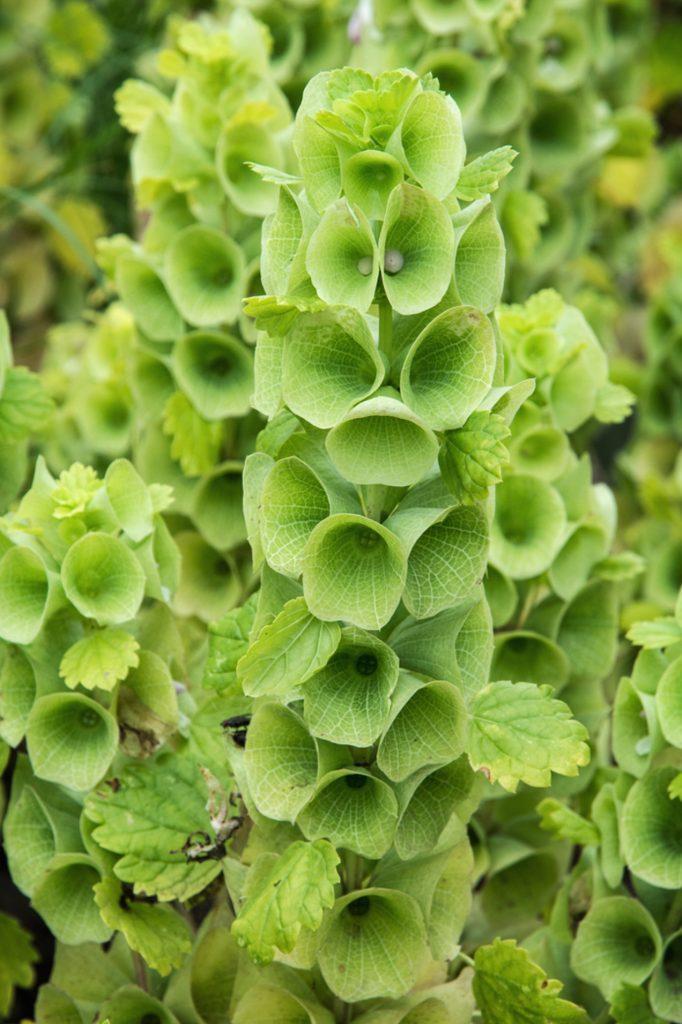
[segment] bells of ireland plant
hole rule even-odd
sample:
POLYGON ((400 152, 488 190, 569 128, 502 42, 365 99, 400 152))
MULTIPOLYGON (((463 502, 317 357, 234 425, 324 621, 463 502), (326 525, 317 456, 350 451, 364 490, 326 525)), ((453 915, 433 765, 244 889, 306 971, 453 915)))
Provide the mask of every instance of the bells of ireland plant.
POLYGON ((60 433, 46 440, 43 453, 56 474, 75 460, 96 464, 99 458, 129 457, 146 483, 162 483, 174 487, 177 542, 183 554, 181 575, 172 606, 180 617, 212 621, 240 602, 249 585, 242 487, 243 459, 253 448, 259 419, 251 413, 250 397, 254 388, 253 325, 242 313, 242 298, 259 289, 260 230, 263 217, 274 211, 278 195, 277 175, 285 175, 291 162, 291 113, 269 65, 270 36, 248 11, 240 8, 227 18, 178 19, 171 47, 159 54, 157 84, 128 79, 116 92, 116 107, 123 126, 133 134, 131 164, 135 203, 146 224, 136 240, 118 235, 100 242, 99 258, 113 302, 90 324, 68 324, 54 330, 46 362, 46 379, 58 405, 60 433))
MULTIPOLYGON (((0 736, 11 748, 25 744, 25 753, 18 754, 3 832, 11 876, 60 942, 70 945, 108 940, 115 926, 102 916, 93 890, 108 877, 108 863, 95 848, 83 821, 83 799, 121 759, 151 757, 177 729, 181 713, 174 679, 184 673, 184 646, 168 606, 179 576, 179 553, 162 515, 173 500, 168 487, 146 484, 128 460, 113 460, 102 478, 92 468, 76 463, 55 478, 39 457, 31 486, 0 525, 0 736)), ((171 924, 182 932, 182 923, 171 913, 171 924)))
MULTIPOLYGON (((237 1020, 251 1020, 261 999, 276 1019, 385 1021, 470 1021, 477 1001, 492 1021, 502 999, 492 978, 506 969, 522 977, 535 1011, 556 1012, 586 1019, 514 942, 476 946, 475 975, 457 959, 480 868, 471 817, 482 802, 527 787, 548 787, 554 774, 574 779, 589 760, 588 730, 555 695, 557 664, 568 674, 567 656, 552 638, 514 665, 508 676, 493 673, 493 622, 484 584, 496 537, 496 491, 516 486, 529 518, 527 539, 519 523, 505 532, 528 546, 532 574, 542 579, 569 533, 566 500, 552 482, 576 457, 552 414, 545 417, 558 436, 538 439, 538 463, 512 466, 511 428, 533 393, 533 375, 505 377, 505 341, 494 315, 504 279, 504 241, 488 195, 460 204, 456 188, 468 165, 459 108, 433 81, 402 70, 377 76, 348 68, 318 75, 305 90, 292 135, 301 176, 280 184, 275 208, 264 221, 261 275, 266 293, 245 303, 257 326, 254 403, 268 420, 244 466, 244 519, 261 586, 258 595, 211 626, 204 684, 231 705, 225 749, 251 827, 240 867, 236 842, 222 862, 235 917, 209 940, 238 963, 234 990, 222 996, 237 1020)), ((93 808, 105 847, 113 818, 106 801, 93 808)), ((499 501, 504 519, 514 519, 514 498, 499 501)), ((516 588, 500 568, 500 590, 516 588)), ((209 962, 208 935, 197 965, 209 962)))

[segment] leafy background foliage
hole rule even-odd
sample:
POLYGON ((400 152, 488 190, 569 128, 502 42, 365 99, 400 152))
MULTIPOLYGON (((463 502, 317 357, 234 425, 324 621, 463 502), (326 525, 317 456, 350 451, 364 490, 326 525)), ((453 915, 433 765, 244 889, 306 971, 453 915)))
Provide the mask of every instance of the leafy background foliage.
POLYGON ((0 330, 0 753, 8 788, 2 839, 14 887, 0 920, 0 1014, 15 1014, 37 975, 32 930, 42 949, 34 1021, 316 1021, 680 1021, 680 646, 682 631, 678 382, 679 150, 670 136, 679 89, 675 24, 642 0, 587 4, 481 2, 217 4, 209 14, 110 0, 104 4, 42 3, 3 16, 1 284, 11 323, 0 330), (126 132, 130 137, 130 203, 125 194, 126 132))

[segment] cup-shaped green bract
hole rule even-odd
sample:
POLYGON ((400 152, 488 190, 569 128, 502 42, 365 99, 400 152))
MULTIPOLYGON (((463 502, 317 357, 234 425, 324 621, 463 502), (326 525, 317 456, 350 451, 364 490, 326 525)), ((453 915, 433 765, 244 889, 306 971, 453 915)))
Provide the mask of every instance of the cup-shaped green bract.
POLYGON ((581 84, 585 77, 590 57, 591 42, 588 36, 587 24, 578 17, 560 14, 549 27, 544 42, 544 52, 535 72, 536 81, 541 88, 553 91, 562 92, 573 88, 581 84))
POLYGON ((359 208, 351 206, 346 199, 342 199, 327 208, 309 241, 306 256, 306 267, 318 295, 327 303, 350 306, 362 312, 366 311, 373 302, 379 273, 379 256, 375 240, 366 217, 359 208))
POLYGON ((82 615, 94 619, 102 625, 123 623, 133 618, 139 609, 144 593, 145 582, 143 570, 135 556, 122 540, 103 533, 95 532, 84 536, 71 547, 64 558, 61 569, 61 578, 66 596, 82 615))
POLYGON ((490 83, 483 103, 478 113, 478 122, 485 124, 487 131, 494 134, 510 132, 521 120, 528 102, 528 87, 522 76, 511 68, 505 68, 490 83))
POLYGON ((415 15, 427 32, 435 36, 445 36, 463 29, 470 23, 471 14, 465 0, 450 0, 446 3, 441 0, 414 0, 413 7, 415 15))
POLYGON ((441 767, 418 773, 399 787, 401 813, 395 840, 395 848, 399 857, 406 860, 428 853, 436 847, 441 836, 455 809, 467 799, 475 777, 465 754, 457 759, 441 767))
POLYGON ((446 47, 429 51, 418 64, 421 74, 429 72, 437 78, 441 89, 448 93, 456 102, 464 118, 475 112, 485 97, 487 81, 487 70, 484 63, 465 50, 446 47))
POLYGON ((457 686, 444 681, 431 681, 423 684, 414 677, 403 675, 394 696, 394 706, 389 725, 381 739, 377 755, 377 764, 387 777, 398 783, 424 766, 444 764, 458 757, 463 751, 466 735, 466 712, 463 698, 457 686))
POLYGON ((258 1019, 276 1022, 280 1024, 333 1024, 333 1019, 329 1013, 310 998, 306 998, 308 991, 304 989, 300 996, 296 995, 284 988, 263 984, 252 984, 239 1001, 230 1019, 236 1024, 249 1024, 258 1019))
POLYGON ((280 190, 276 211, 263 222, 261 245, 260 272, 263 287, 267 293, 279 295, 291 294, 307 277, 305 263, 307 236, 309 232, 308 219, 312 220, 314 215, 305 202, 303 196, 293 194, 289 188, 283 186, 280 190))
POLYGON ((14 547, 6 551, 0 560, 0 637, 9 643, 27 644, 33 641, 39 633, 46 618, 58 603, 61 589, 57 575, 46 568, 43 559, 30 548, 14 547))
POLYGON ((626 862, 633 874, 652 885, 662 889, 678 889, 682 884, 682 819, 679 802, 670 796, 668 788, 677 773, 673 767, 660 767, 650 771, 633 785, 628 794, 621 815, 621 835, 623 851, 626 862))
MULTIPOLYGON (((434 517, 432 512, 428 517, 433 520, 410 547, 405 590, 403 600, 408 611, 418 620, 430 617, 457 604, 468 596, 484 574, 488 549, 488 530, 486 517, 479 507, 457 506, 434 517)), ((401 517, 399 513, 387 522, 401 536, 400 521, 401 517)))
POLYGON ((614 756, 619 766, 635 777, 642 777, 650 765, 652 756, 660 746, 658 729, 653 698, 647 695, 639 694, 628 677, 622 677, 616 691, 612 714, 612 747, 614 756))
POLYGON ((460 111, 452 97, 436 90, 424 90, 415 95, 406 112, 400 127, 399 146, 411 177, 427 191, 438 199, 444 199, 455 187, 464 162, 465 148, 460 111))
POLYGON ((32 904, 44 920, 53 934, 59 941, 69 945, 76 945, 87 942, 106 942, 111 936, 111 930, 102 919, 93 896, 93 886, 101 880, 101 875, 93 859, 83 854, 59 854, 53 859, 43 880, 33 893, 32 904))
POLYGON ((547 425, 537 425, 524 432, 511 444, 512 463, 519 472, 530 474, 551 482, 559 476, 567 466, 570 453, 569 443, 565 433, 557 428, 547 425))
POLYGON ((130 984, 119 987, 106 1001, 99 1009, 100 1013, 105 1015, 103 1019, 113 1024, 162 1024, 176 1024, 177 1019, 173 1013, 158 999, 144 991, 136 985, 130 984))
POLYGON ((260 532, 264 555, 269 565, 278 572, 295 577, 300 576, 305 546, 313 529, 329 515, 330 507, 329 498, 317 475, 299 458, 292 456, 278 461, 270 471, 263 485, 260 502, 260 532))
POLYGON ((40 697, 33 706, 27 725, 27 743, 32 765, 36 775, 40 778, 56 782, 78 791, 87 791, 97 784, 108 768, 118 748, 118 727, 112 715, 91 698, 75 693, 58 693, 40 697))
POLYGON ((370 859, 378 859, 386 853, 392 844, 398 819, 398 803, 391 787, 367 771, 355 768, 329 772, 321 778, 313 796, 297 817, 297 824, 308 839, 328 838, 335 846, 352 851, 370 859))
POLYGON ((88 441, 92 448, 103 455, 113 457, 121 456, 129 449, 131 442, 131 431, 134 419, 134 415, 130 393, 122 383, 112 380, 93 383, 81 397, 76 401, 75 416, 82 434, 88 441))
POLYGON ((469 306, 456 306, 436 316, 419 335, 408 351, 401 373, 400 388, 403 400, 433 429, 448 429, 461 426, 488 392, 492 383, 496 360, 496 344, 492 325, 489 319, 477 309, 469 306))
POLYGON ((563 545, 550 569, 550 580, 555 593, 566 600, 572 599, 586 582, 590 572, 596 562, 607 555, 610 541, 602 524, 586 522, 576 527, 563 545))
POLYGON ((124 255, 118 260, 116 270, 116 287, 123 301, 146 336, 154 340, 163 341, 175 339, 181 335, 183 330, 182 318, 170 297, 162 280, 150 264, 140 257, 132 255, 124 255))
POLYGON ((20 648, 7 646, 0 670, 0 738, 12 746, 17 746, 24 736, 27 719, 36 696, 37 690, 35 674, 30 662, 20 648))
POLYGON ((327 449, 336 467, 344 478, 356 484, 383 484, 396 487, 412 485, 422 479, 435 463, 438 451, 438 443, 434 434, 416 414, 391 394, 380 394, 357 405, 329 432, 326 441, 327 449))
POLYGON ((233 323, 238 317, 245 281, 245 259, 239 246, 222 232, 210 227, 198 224, 187 227, 175 236, 166 250, 164 261, 164 275, 169 294, 185 320, 196 326, 207 326, 223 323, 233 323))
POLYGON ((342 179, 344 193, 350 202, 360 208, 370 220, 382 219, 390 193, 404 178, 403 167, 390 153, 369 149, 355 154, 345 161, 342 168, 342 179))
POLYGON ((294 413, 320 428, 331 428, 352 406, 368 397, 381 385, 384 375, 384 366, 365 319, 353 309, 338 307, 299 316, 286 339, 282 362, 282 395, 287 405, 294 413))
POLYGON ((192 510, 192 516, 199 531, 209 544, 218 551, 229 550, 246 540, 246 526, 243 512, 242 467, 241 463, 228 462, 218 467, 201 482, 195 492, 192 510))
POLYGON ((538 575, 549 568, 563 540, 566 527, 566 513, 560 497, 556 490, 546 482, 529 475, 515 474, 508 477, 495 490, 495 515, 491 528, 491 561, 498 570, 516 579, 527 579, 538 575))
POLYGON ((412 184, 402 183, 390 194, 379 242, 383 286, 390 305, 396 312, 406 315, 419 313, 436 305, 443 297, 452 278, 454 247, 454 233, 451 219, 444 205, 432 196, 412 184))
POLYGON ((423 919, 418 904, 410 895, 394 890, 371 888, 345 895, 337 901, 322 929, 318 951, 318 965, 327 984, 338 997, 349 1003, 378 997, 397 998, 405 994, 414 984, 423 966, 427 947, 423 919))
POLYGON ((548 175, 565 172, 581 160, 584 154, 585 142, 583 118, 579 99, 551 94, 540 94, 536 109, 529 125, 530 148, 534 166, 539 174, 548 175))
POLYGON ((347 627, 343 632, 339 646, 326 665, 308 680, 304 689, 304 711, 305 719, 313 735, 332 742, 362 747, 371 745, 382 731, 390 714, 390 697, 398 678, 399 666, 398 658, 388 645, 375 636, 355 627, 347 627))
POLYGON ((173 122, 157 113, 152 113, 134 143, 131 158, 132 178, 137 188, 143 188, 151 194, 171 179, 192 182, 202 175, 211 172, 204 150, 178 122, 173 122))
POLYGON ((668 938, 664 946, 660 962, 654 970, 649 987, 649 997, 652 1009, 661 1019, 669 1021, 673 1024, 682 1024, 682 985, 680 981, 682 974, 682 932, 678 931, 668 938))
POLYGON ((455 243, 454 274, 455 286, 461 303, 473 306, 486 313, 491 312, 500 300, 504 283, 505 269, 505 247, 504 238, 492 204, 489 197, 471 203, 454 218, 455 243))
POLYGON ((107 498, 119 526, 133 542, 140 542, 152 532, 154 511, 149 490, 133 465, 126 459, 118 459, 110 464, 105 475, 105 489, 107 498))
POLYGON ((649 977, 661 955, 661 938, 654 919, 642 904, 628 897, 614 896, 597 900, 579 926, 571 952, 571 965, 578 977, 597 986, 606 998, 610 998, 621 984, 639 985, 649 977))
POLYGON ((266 181, 249 166, 250 162, 271 166, 280 166, 282 162, 281 148, 270 128, 264 124, 243 122, 233 125, 228 125, 219 138, 216 150, 216 165, 219 178, 225 191, 238 210, 250 216, 261 217, 274 211, 277 200, 277 187, 266 181))
POLYGON ((389 621, 399 602, 404 588, 407 568, 404 548, 396 536, 380 524, 362 516, 336 513, 318 524, 310 536, 303 554, 303 587, 307 605, 316 617, 328 621, 343 620, 367 630, 379 630, 389 621))
POLYGON ((245 751, 246 774, 250 793, 257 808, 261 813, 276 820, 294 821, 315 790, 318 770, 318 757, 317 748, 302 719, 292 710, 279 704, 265 703, 258 708, 249 725, 245 751))
POLYGON ((656 693, 656 707, 661 729, 666 740, 675 747, 682 748, 682 657, 678 657, 669 666, 663 674, 659 682, 656 693))
POLYGON ((528 630, 498 634, 491 672, 492 679, 532 682, 540 685, 548 682, 557 692, 568 682, 570 668, 569 661, 563 650, 549 638, 528 630))
POLYGON ((173 605, 175 612, 182 616, 198 616, 204 623, 217 620, 238 603, 241 592, 241 585, 235 566, 229 557, 213 548, 199 533, 189 530, 176 534, 175 539, 182 555, 180 581, 174 596, 173 605))

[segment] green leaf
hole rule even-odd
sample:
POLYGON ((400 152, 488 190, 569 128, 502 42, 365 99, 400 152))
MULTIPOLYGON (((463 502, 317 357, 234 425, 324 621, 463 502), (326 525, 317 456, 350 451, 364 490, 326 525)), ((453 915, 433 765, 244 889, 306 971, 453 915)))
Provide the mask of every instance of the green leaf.
POLYGON ((537 247, 541 236, 541 227, 547 223, 549 216, 546 202, 541 196, 531 191, 513 191, 506 196, 503 209, 502 222, 507 236, 521 263, 528 263, 537 247))
POLYGON ((548 979, 544 971, 531 960, 526 950, 517 946, 514 940, 502 940, 498 938, 490 945, 479 947, 474 958, 475 972, 473 990, 485 1024, 518 1024, 521 1020, 526 1024, 588 1024, 589 1019, 585 1011, 573 1003, 558 997, 564 985, 557 980, 548 979))
POLYGON ((232 932, 239 946, 246 948, 253 961, 259 964, 267 964, 273 959, 276 947, 283 952, 292 952, 303 927, 315 932, 322 922, 323 912, 334 905, 334 887, 339 880, 337 869, 339 858, 334 848, 328 841, 322 839, 311 843, 301 841, 292 843, 277 860, 273 868, 257 885, 256 892, 249 895, 232 926, 232 932))
POLYGON ((170 101, 158 89, 146 82, 135 79, 127 79, 114 93, 115 109, 121 123, 126 130, 132 133, 137 133, 141 131, 151 116, 156 113, 166 116, 170 113, 170 101))
POLYGON ((682 800, 682 772, 680 772, 670 781, 668 788, 668 793, 671 799, 675 799, 682 800))
POLYGON ((540 827, 547 831, 553 832, 557 838, 570 840, 573 844, 590 845, 598 845, 600 841, 600 834, 598 828, 591 822, 572 810, 565 804, 558 800, 549 797, 542 800, 538 805, 537 810, 541 820, 540 827))
POLYGON ((455 193, 458 198, 466 202, 472 202, 498 190, 501 180, 511 171, 513 161, 518 154, 509 146, 504 146, 481 155, 466 165, 461 172, 457 182, 455 193))
POLYGON ((172 908, 160 904, 138 903, 125 897, 121 883, 110 876, 94 886, 95 900, 99 908, 102 918, 109 927, 122 932, 130 949, 140 954, 150 968, 164 976, 181 967, 192 946, 191 932, 186 921, 172 908))
POLYGON ((279 169, 250 161, 246 161, 246 165, 257 174, 261 177, 263 181, 279 185, 291 185, 300 183, 303 180, 298 176, 296 176, 279 169))
POLYGON ((474 769, 482 769, 491 781, 499 781, 503 787, 513 792, 520 781, 532 786, 546 787, 550 785, 552 771, 569 776, 577 776, 579 768, 589 763, 590 751, 586 742, 588 734, 584 726, 571 717, 571 711, 565 703, 554 698, 551 685, 539 686, 530 683, 492 682, 476 696, 473 702, 468 752, 474 769))
POLYGON ((137 666, 139 662, 138 653, 139 645, 133 636, 121 629, 105 628, 89 634, 68 649, 61 660, 59 673, 69 688, 73 689, 80 684, 89 690, 97 688, 111 691, 118 681, 125 679, 130 669, 137 666))
POLYGON ((33 965, 38 959, 30 934, 12 917, 0 912, 0 947, 3 952, 0 958, 0 1014, 8 1015, 12 1006, 15 987, 29 988, 33 986, 35 977, 33 965))
POLYGON ((460 500, 482 500, 486 497, 488 489, 502 480, 502 466, 509 461, 509 454, 503 442, 511 434, 502 416, 485 411, 478 411, 471 414, 462 428, 445 432, 439 455, 439 463, 442 475, 450 491, 460 500))
POLYGON ((117 878, 133 885, 136 893, 158 896, 160 900, 187 899, 204 889, 220 871, 220 860, 192 858, 192 839, 202 834, 218 841, 209 809, 211 800, 206 781, 196 764, 176 754, 166 754, 156 759, 131 765, 112 783, 105 783, 87 797, 86 816, 95 823, 93 838, 105 849, 121 855, 115 866, 117 878))
POLYGON ((5 378, 5 385, 0 398, 0 444, 9 444, 14 443, 43 428, 54 407, 52 401, 45 392, 43 384, 39 377, 24 367, 14 367, 7 370, 5 378))
POLYGON ((665 616, 651 621, 642 621, 634 623, 627 632, 626 637, 632 643, 647 649, 662 649, 682 641, 682 625, 672 616, 665 616))
POLYGON ((626 984, 622 984, 613 996, 610 1008, 611 1015, 617 1024, 666 1024, 660 1018, 656 1017, 650 1007, 646 992, 642 987, 626 984))
POLYGON ((461 427, 488 393, 492 384, 496 360, 496 345, 493 327, 489 318, 472 306, 462 305, 447 309, 434 318, 420 333, 408 351, 400 375, 401 394, 407 405, 433 429, 451 429, 461 427))
POLYGON ((243 606, 232 610, 216 622, 209 625, 208 632, 208 654, 204 670, 203 686, 221 692, 235 688, 237 683, 237 665, 240 658, 246 653, 249 643, 249 637, 255 618, 257 596, 253 595, 243 606))
POLYGON ((164 410, 163 421, 163 430, 171 439, 171 454, 180 464, 184 472, 189 476, 197 476, 209 472, 218 461, 223 434, 223 426, 221 422, 209 422, 201 417, 182 392, 177 392, 169 398, 164 410))
POLYGON ((615 384, 609 381, 598 390, 596 398, 596 405, 594 414, 596 419, 603 423, 620 423, 631 414, 636 397, 629 389, 622 385, 615 384))
POLYGON ((338 646, 341 638, 341 629, 338 622, 322 622, 311 614, 303 597, 298 597, 288 602, 272 623, 264 627, 253 644, 237 665, 237 676, 245 693, 251 696, 286 696, 326 664, 338 646))

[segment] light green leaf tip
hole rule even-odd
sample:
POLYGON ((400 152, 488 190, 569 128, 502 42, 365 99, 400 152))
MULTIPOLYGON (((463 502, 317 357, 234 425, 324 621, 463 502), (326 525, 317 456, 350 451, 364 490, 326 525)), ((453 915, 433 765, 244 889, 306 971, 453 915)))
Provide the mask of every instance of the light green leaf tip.
POLYGON ((526 1024, 588 1024, 589 1019, 585 1011, 575 1004, 559 997, 563 986, 560 981, 548 978, 544 971, 531 960, 527 952, 517 946, 514 940, 495 939, 491 945, 479 947, 474 958, 475 971, 473 990, 485 1024, 518 1024, 521 1020, 526 1024))
POLYGON ((339 857, 331 844, 324 839, 309 843, 299 841, 290 845, 258 887, 257 892, 248 898, 240 910, 231 929, 239 945, 246 948, 255 963, 267 964, 273 959, 275 947, 287 953, 294 948, 302 928, 314 931, 321 925, 324 910, 332 907, 334 902, 334 887, 339 880, 336 866, 339 862, 339 857))
POLYGON ((590 751, 586 742, 588 734, 584 726, 572 718, 570 709, 565 703, 552 697, 553 689, 548 685, 542 686, 521 682, 498 681, 490 684, 478 694, 473 703, 468 752, 474 769, 481 769, 492 782, 498 781, 506 790, 515 791, 520 781, 532 786, 545 787, 550 785, 552 771, 569 776, 577 775, 579 768, 589 763, 590 751))
POLYGON ((139 663, 138 651, 139 645, 135 638, 123 630, 114 628, 105 628, 85 636, 66 651, 60 663, 59 673, 68 687, 72 689, 79 685, 91 690, 97 688, 111 691, 118 681, 125 679, 130 669, 136 667, 139 663))

